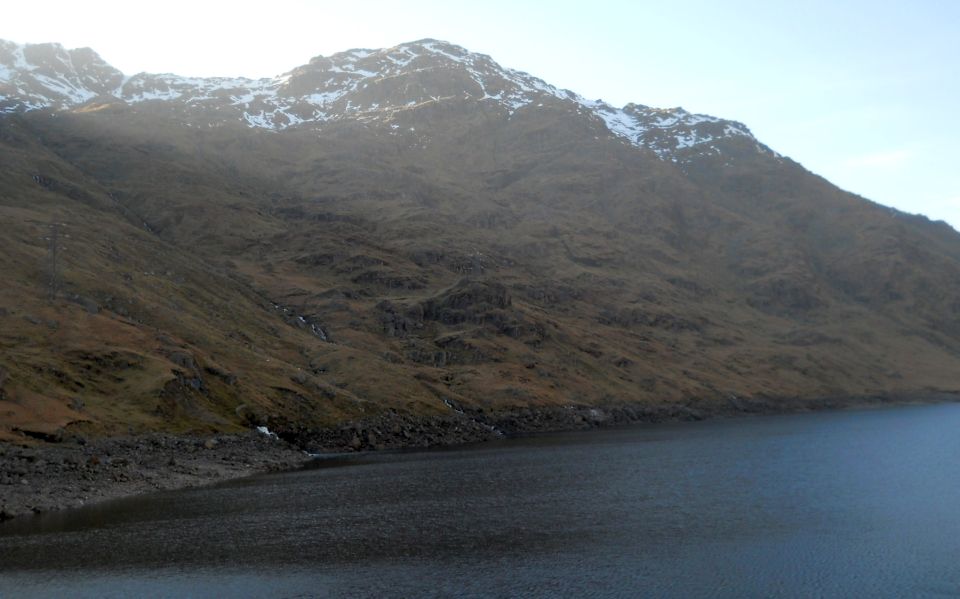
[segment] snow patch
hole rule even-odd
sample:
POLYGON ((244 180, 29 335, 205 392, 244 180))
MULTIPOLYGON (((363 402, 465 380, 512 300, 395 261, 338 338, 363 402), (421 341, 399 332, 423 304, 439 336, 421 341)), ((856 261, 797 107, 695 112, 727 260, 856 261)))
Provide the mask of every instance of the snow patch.
POLYGON ((449 53, 442 49, 438 48, 436 42, 427 42, 422 44, 422 46, 430 51, 435 54, 441 55, 455 62, 460 63, 466 62, 465 61, 464 57, 460 57, 449 53))
POLYGON ((255 428, 259 433, 269 438, 277 440, 279 439, 278 435, 272 432, 265 426, 259 426, 255 428))
POLYGON ((78 88, 66 80, 53 78, 46 75, 36 74, 32 76, 39 84, 56 94, 65 97, 70 101, 76 104, 81 104, 97 96, 96 93, 86 89, 78 88))
POLYGON ((338 100, 346 94, 346 90, 337 90, 333 91, 320 93, 314 93, 304 97, 306 102, 316 106, 323 106, 338 100))
POLYGON ((363 59, 368 57, 374 54, 374 52, 370 50, 364 49, 354 49, 348 52, 357 59, 363 59))

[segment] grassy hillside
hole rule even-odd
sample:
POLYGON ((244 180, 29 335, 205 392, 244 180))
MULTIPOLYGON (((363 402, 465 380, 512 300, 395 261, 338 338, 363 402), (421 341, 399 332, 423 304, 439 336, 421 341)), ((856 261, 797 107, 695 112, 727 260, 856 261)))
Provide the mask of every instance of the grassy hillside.
POLYGON ((709 155, 673 164, 603 133, 595 122, 568 115, 562 105, 508 115, 453 102, 397 115, 391 124, 342 123, 317 131, 268 132, 230 125, 201 130, 159 105, 102 105, 54 116, 39 113, 0 119, 0 259, 6 283, 0 290, 0 435, 209 430, 231 430, 267 421, 315 427, 368 418, 389 410, 420 416, 448 414, 453 405, 494 411, 523 406, 602 405, 681 406, 708 414, 758 397, 788 405, 795 398, 960 389, 960 237, 946 227, 891 211, 842 192, 787 160, 730 146, 721 160, 709 155))

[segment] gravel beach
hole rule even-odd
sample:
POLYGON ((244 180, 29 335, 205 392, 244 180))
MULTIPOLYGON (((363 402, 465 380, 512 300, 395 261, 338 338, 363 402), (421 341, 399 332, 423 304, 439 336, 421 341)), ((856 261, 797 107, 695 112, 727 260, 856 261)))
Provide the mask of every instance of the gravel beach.
POLYGON ((51 511, 158 490, 205 485, 258 473, 292 469, 312 459, 306 453, 274 437, 255 432, 245 434, 196 437, 157 434, 137 437, 100 439, 91 441, 77 440, 55 444, 23 445, 0 443, 0 521, 27 514, 51 511))

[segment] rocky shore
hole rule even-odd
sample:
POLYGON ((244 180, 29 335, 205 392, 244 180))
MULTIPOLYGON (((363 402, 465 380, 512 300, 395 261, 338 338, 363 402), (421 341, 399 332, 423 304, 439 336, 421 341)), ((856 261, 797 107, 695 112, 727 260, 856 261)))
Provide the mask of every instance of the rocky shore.
POLYGON ((311 454, 369 451, 458 445, 529 433, 578 430, 608 426, 702 420, 708 418, 878 406, 959 401, 960 394, 932 393, 783 400, 779 398, 731 398, 725 403, 648 406, 621 404, 593 407, 582 406, 520 407, 491 413, 450 404, 450 415, 421 417, 389 411, 364 421, 348 422, 332 428, 312 429, 281 422, 267 423, 280 436, 255 432, 245 434, 195 437, 158 434, 86 441, 78 439, 24 446, 0 442, 0 521, 24 514, 50 511, 158 490, 198 486, 269 471, 293 469, 311 460, 311 454))
POLYGON ((45 512, 154 491, 204 485, 263 472, 292 469, 310 460, 310 456, 277 438, 255 432, 249 434, 193 437, 154 434, 146 436, 85 441, 81 439, 30 446, 0 443, 0 521, 25 514, 45 512))
POLYGON ((593 407, 576 405, 543 407, 525 406, 490 412, 450 403, 451 413, 443 416, 417 417, 391 411, 360 421, 346 422, 334 428, 310 429, 275 421, 268 424, 283 439, 312 453, 384 450, 465 444, 523 434, 583 430, 601 427, 691 421, 752 415, 767 415, 825 410, 960 401, 960 394, 941 392, 928 392, 909 394, 887 394, 853 397, 775 398, 756 397, 748 398, 729 397, 723 402, 648 405, 619 403, 593 407))

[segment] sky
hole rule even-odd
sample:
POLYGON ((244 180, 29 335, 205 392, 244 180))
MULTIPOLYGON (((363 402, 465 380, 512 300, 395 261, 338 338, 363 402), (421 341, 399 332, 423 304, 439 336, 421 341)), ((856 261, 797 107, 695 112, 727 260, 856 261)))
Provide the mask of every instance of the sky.
POLYGON ((353 48, 380 48, 427 37, 445 40, 491 56, 502 65, 526 71, 560 87, 620 106, 632 102, 658 107, 675 107, 744 122, 759 140, 843 188, 880 203, 948 222, 960 230, 960 115, 960 0, 808 0, 804 2, 773 0, 597 1, 488 1, 464 3, 428 0, 330 2, 305 0, 272 2, 172 0, 161 2, 63 1, 6 2, 0 20, 0 38, 22 43, 57 41, 68 47, 90 46, 123 72, 172 72, 182 75, 267 77, 285 72, 315 57, 353 48))

